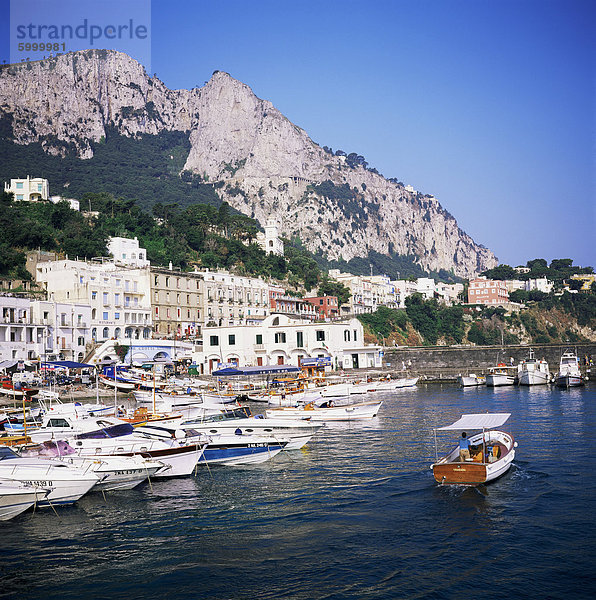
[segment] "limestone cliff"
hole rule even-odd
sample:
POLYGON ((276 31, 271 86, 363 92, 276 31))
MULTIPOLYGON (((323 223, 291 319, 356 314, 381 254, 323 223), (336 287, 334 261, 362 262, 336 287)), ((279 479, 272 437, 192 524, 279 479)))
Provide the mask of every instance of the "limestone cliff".
POLYGON ((156 134, 164 130, 189 132, 191 147, 184 169, 200 174, 205 180, 215 183, 222 200, 263 223, 269 215, 278 218, 283 236, 299 236, 309 251, 320 250, 331 259, 365 256, 372 250, 385 254, 415 255, 424 270, 449 270, 465 278, 498 264, 491 251, 475 243, 433 197, 406 190, 404 186, 322 149, 267 101, 257 98, 248 86, 217 70, 204 87, 190 90, 169 90, 158 78, 148 76, 141 65, 126 55, 113 51, 97 50, 71 53, 40 61, 4 66, 0 71, 0 116, 12 115, 12 135, 20 145, 40 141, 47 152, 57 154, 75 152, 84 159, 93 156, 93 144, 101 141, 108 127, 115 127, 121 134, 134 137, 138 133, 156 134))

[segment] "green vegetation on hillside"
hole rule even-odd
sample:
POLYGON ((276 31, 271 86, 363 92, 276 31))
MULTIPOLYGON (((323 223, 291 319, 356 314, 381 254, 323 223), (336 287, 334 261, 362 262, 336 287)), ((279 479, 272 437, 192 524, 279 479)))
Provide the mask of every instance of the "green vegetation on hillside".
POLYGON ((526 280, 545 277, 559 287, 565 281, 575 274, 588 274, 593 273, 593 267, 583 267, 573 266, 573 259, 553 259, 549 265, 545 259, 538 258, 528 261, 525 266, 530 271, 526 272, 520 272, 508 265, 502 264, 481 274, 488 278, 498 280, 517 280, 528 281, 526 280))
POLYGON ((91 144, 94 154, 92 158, 84 160, 76 157, 74 147, 64 147, 68 153, 63 157, 47 154, 39 142, 26 145, 15 144, 12 138, 12 116, 3 115, 0 119, 0 181, 8 181, 12 178, 37 177, 48 179, 51 194, 81 200, 88 193, 107 193, 119 198, 134 200, 143 209, 150 210, 155 203, 187 205, 198 203, 220 206, 221 202, 212 185, 205 184, 200 176, 185 172, 178 174, 182 170, 190 149, 189 132, 162 132, 157 135, 144 134, 129 138, 121 135, 113 128, 106 128, 106 137, 99 142, 91 144))

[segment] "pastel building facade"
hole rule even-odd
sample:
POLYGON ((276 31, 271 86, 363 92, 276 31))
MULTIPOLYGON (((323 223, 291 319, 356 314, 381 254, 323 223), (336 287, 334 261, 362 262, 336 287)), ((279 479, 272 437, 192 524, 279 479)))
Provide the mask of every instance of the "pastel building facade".
POLYGON ((471 280, 470 279, 468 291, 468 303, 475 304, 496 305, 509 303, 509 296, 506 282, 499 280, 490 280, 483 277, 471 280))

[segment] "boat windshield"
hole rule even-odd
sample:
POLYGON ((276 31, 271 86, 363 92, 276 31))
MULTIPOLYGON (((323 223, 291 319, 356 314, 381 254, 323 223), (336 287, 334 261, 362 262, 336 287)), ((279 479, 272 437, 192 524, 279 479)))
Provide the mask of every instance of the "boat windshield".
POLYGON ((128 423, 124 423, 101 429, 79 434, 75 436, 78 439, 91 439, 112 438, 119 437, 133 433, 134 427, 128 423))
POLYGON ((11 449, 5 446, 0 446, 0 460, 8 460, 18 458, 20 457, 11 449))
POLYGON ((251 411, 249 407, 242 407, 231 409, 226 409, 220 413, 206 416, 196 419, 192 419, 185 421, 185 424, 194 424, 218 422, 232 420, 242 419, 251 417, 251 411))

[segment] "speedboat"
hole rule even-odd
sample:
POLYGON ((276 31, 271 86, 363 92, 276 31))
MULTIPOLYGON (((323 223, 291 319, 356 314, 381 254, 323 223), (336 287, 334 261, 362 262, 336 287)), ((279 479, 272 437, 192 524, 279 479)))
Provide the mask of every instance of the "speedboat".
POLYGON ((73 466, 62 463, 57 463, 34 457, 21 457, 10 448, 0 445, 0 478, 27 483, 42 489, 52 488, 46 497, 37 504, 41 507, 62 504, 72 504, 89 491, 101 480, 94 472, 86 472, 73 466))
POLYGON ((520 385, 537 385, 549 383, 550 377, 549 365, 546 360, 540 360, 536 359, 533 350, 530 348, 528 358, 522 361, 518 366, 518 380, 520 385))
POLYGON ((50 493, 50 488, 43 488, 37 487, 29 483, 25 483, 20 481, 0 479, 0 521, 8 520, 24 512, 45 498, 50 493))
POLYGON ((308 419, 312 421, 346 421, 370 419, 374 418, 378 413, 383 402, 370 401, 359 403, 331 406, 326 402, 327 406, 317 406, 312 402, 304 406, 294 408, 286 407, 266 409, 266 417, 274 419, 308 419))
POLYGON ((155 426, 144 426, 140 428, 146 436, 160 439, 169 437, 173 435, 186 440, 190 443, 202 443, 207 442, 199 460, 199 464, 214 464, 233 465, 261 463, 271 459, 283 450, 288 445, 288 440, 270 436, 248 434, 239 429, 233 433, 224 434, 220 433, 206 435, 197 430, 191 429, 184 430, 183 434, 178 430, 174 431, 167 428, 155 426))
POLYGON ((202 419, 192 419, 184 421, 178 426, 182 429, 192 429, 209 436, 220 434, 234 434, 238 432, 253 435, 272 436, 278 439, 285 439, 289 441, 284 449, 289 450, 300 449, 325 425, 321 423, 312 423, 307 419, 295 420, 275 419, 252 415, 249 407, 240 407, 224 411, 220 414, 209 416, 202 419))
POLYGON ((102 479, 95 487, 94 490, 105 491, 132 489, 158 472, 166 468, 164 463, 149 459, 140 455, 128 456, 101 456, 87 457, 78 455, 76 450, 63 440, 47 441, 40 444, 23 446, 19 452, 21 456, 28 457, 34 456, 48 460, 59 461, 76 467, 86 472, 91 471, 102 479))
POLYGON ((559 387, 569 388, 570 387, 578 387, 584 385, 584 379, 580 369, 579 359, 575 353, 570 351, 565 351, 561 357, 560 361, 559 370, 555 378, 555 384, 559 387))
POLYGON ((435 452, 437 460, 431 467, 435 480, 442 485, 450 484, 474 486, 487 483, 499 477, 508 471, 515 456, 515 450, 517 444, 509 433, 494 429, 501 426, 510 418, 510 413, 482 413, 480 414, 465 414, 453 424, 435 429, 435 452), (469 458, 461 458, 459 444, 445 456, 439 460, 437 450, 436 431, 456 431, 460 432, 481 431, 468 438, 470 443, 469 458))
MULTIPOLYGON (((357 384, 361 390, 365 385, 365 389, 369 392, 384 391, 390 391, 403 388, 411 387, 415 387, 420 377, 413 377, 409 378, 390 379, 383 381, 375 381, 365 384, 357 384)), ((351 393, 354 393, 353 389, 351 393)))
POLYGON ((154 477, 158 478, 190 475, 200 459, 205 446, 204 442, 186 440, 184 431, 171 429, 169 436, 158 438, 147 434, 148 426, 134 427, 126 422, 101 429, 79 433, 65 439, 77 452, 81 456, 99 458, 106 456, 129 456, 140 455, 162 463, 166 466, 154 473, 154 477))
POLYGON ((494 387, 514 385, 515 383, 517 367, 509 367, 504 363, 500 363, 495 367, 491 368, 490 371, 486 376, 486 383, 487 387, 494 387))

